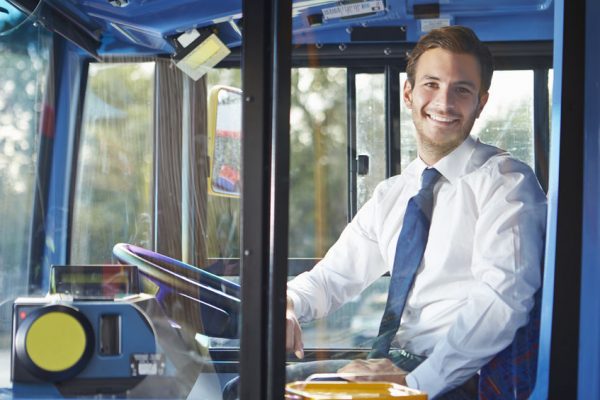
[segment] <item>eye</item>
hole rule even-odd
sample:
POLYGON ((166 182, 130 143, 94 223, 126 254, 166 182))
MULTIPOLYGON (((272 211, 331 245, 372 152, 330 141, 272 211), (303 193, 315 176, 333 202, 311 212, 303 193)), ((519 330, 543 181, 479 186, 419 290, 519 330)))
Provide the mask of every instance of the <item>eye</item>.
POLYGON ((466 95, 472 93, 471 89, 467 87, 457 87, 456 89, 457 93, 461 94, 462 95, 466 95))
POLYGON ((424 85, 425 87, 430 88, 437 88, 438 86, 437 82, 425 82, 424 85))

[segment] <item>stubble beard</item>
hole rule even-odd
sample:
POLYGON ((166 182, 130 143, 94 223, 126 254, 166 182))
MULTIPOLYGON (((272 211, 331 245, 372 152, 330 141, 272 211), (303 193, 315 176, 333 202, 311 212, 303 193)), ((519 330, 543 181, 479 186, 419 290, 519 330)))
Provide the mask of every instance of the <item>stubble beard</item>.
POLYGON ((423 127, 419 124, 415 124, 417 141, 419 153, 424 161, 431 160, 433 164, 452 152, 455 149, 462 144, 469 135, 476 118, 473 118, 463 129, 460 135, 456 136, 456 138, 450 141, 439 142, 431 139, 423 132, 423 127))

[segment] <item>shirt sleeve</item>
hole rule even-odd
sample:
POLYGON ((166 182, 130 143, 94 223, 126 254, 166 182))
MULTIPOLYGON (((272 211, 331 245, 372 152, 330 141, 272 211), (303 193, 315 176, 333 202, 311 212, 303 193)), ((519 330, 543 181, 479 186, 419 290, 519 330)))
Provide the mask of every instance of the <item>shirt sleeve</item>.
POLYGON ((546 211, 546 198, 530 168, 524 164, 506 156, 502 161, 489 168, 486 175, 472 187, 477 200, 479 215, 476 225, 471 270, 476 283, 446 336, 436 344, 430 356, 406 378, 409 386, 428 392, 430 399, 462 384, 502 350, 511 344, 517 329, 526 324, 533 302, 533 296, 540 286, 541 278, 541 264, 545 231, 546 211))
POLYGON ((361 208, 351 223, 346 226, 338 240, 329 250, 323 259, 310 270, 299 275, 288 283, 288 294, 293 301, 296 314, 301 322, 322 318, 356 296, 383 274, 388 271, 381 253, 377 237, 377 209, 382 188, 387 185, 383 183, 378 186, 373 197, 361 208))

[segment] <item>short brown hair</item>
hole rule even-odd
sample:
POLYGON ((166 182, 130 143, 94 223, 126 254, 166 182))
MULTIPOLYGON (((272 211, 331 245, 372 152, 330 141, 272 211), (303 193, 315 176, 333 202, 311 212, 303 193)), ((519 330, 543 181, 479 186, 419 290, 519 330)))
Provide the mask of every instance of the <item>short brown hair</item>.
POLYGON ((469 28, 461 26, 448 26, 433 30, 420 38, 415 47, 408 56, 408 61, 406 70, 409 83, 414 87, 417 62, 421 55, 428 50, 439 48, 455 53, 472 55, 479 61, 481 74, 481 87, 480 94, 486 93, 489 89, 491 82, 493 71, 493 61, 491 53, 488 47, 482 43, 473 31, 469 28))

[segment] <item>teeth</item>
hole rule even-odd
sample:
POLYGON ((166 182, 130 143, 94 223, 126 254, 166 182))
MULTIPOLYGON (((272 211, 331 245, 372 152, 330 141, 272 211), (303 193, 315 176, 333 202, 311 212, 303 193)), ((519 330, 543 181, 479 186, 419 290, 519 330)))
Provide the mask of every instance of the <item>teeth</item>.
POLYGON ((454 118, 445 117, 440 115, 430 114, 429 113, 429 117, 434 120, 436 121, 443 122, 447 122, 445 123, 451 122, 455 120, 454 118))

